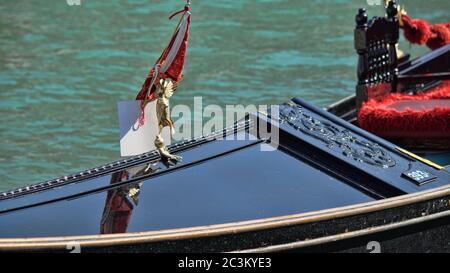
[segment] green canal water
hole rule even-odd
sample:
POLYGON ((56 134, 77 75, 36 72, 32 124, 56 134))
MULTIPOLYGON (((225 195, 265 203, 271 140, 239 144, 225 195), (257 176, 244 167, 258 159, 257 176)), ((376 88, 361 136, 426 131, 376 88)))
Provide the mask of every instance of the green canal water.
MULTIPOLYGON (((166 19, 170 13, 183 7, 184 0, 81 0, 81 6, 69 6, 65 0, 1 0, 0 8, 0 190, 38 182, 112 161, 120 158, 118 123, 116 101, 133 99, 149 69, 165 46, 176 22, 166 19)), ((288 0, 192 0, 193 18, 185 79, 171 103, 193 105, 193 96, 203 96, 203 104, 279 104, 297 95, 322 106, 326 105, 353 92, 355 81, 355 53, 353 47, 354 16, 358 8, 368 6, 366 0, 320 0, 310 1, 288 0)), ((448 21, 449 0, 407 0, 407 9, 410 15, 428 19, 432 22, 448 21)), ((402 41, 401 48, 415 55, 426 53, 426 48, 410 47, 402 41)), ((367 7, 370 16, 383 14, 381 6, 367 7)))

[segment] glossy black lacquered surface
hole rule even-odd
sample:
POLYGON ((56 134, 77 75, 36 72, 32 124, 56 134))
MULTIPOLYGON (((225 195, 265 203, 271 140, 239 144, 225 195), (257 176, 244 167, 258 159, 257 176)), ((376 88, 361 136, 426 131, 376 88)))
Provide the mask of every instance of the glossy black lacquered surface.
POLYGON ((281 106, 279 124, 263 116, 234 132, 244 140, 214 140, 199 142, 195 145, 180 149, 177 153, 183 157, 183 162, 171 165, 165 164, 157 158, 136 164, 128 164, 113 171, 31 193, 13 195, 0 202, 0 238, 84 235, 135 232, 226 223, 280 216, 343 206, 430 189, 450 183, 449 174, 444 170, 437 170, 398 151, 395 146, 299 99, 295 99, 290 103, 281 106), (272 125, 272 130, 279 127, 279 138, 272 145, 279 148, 272 151, 262 151, 266 138, 249 138, 245 129, 268 122, 272 125), (431 178, 427 183, 417 184, 403 174, 416 170, 427 172, 431 178))
MULTIPOLYGON (((209 157, 216 155, 251 144, 253 142, 244 141, 214 141, 214 143, 207 143, 184 150, 178 153, 183 156, 183 161, 178 164, 166 164, 157 159, 138 164, 125 167, 118 170, 77 182, 54 188, 39 191, 31 194, 21 195, 15 198, 10 198, 0 202, 0 213, 23 208, 36 206, 41 204, 50 203, 70 198, 77 198, 88 193, 93 193, 107 190, 114 187, 119 187, 119 184, 124 184, 131 183, 142 180, 149 176, 155 176, 164 173, 175 171, 197 161, 206 159, 209 157)), ((241 132, 239 136, 245 133, 241 132)))
MULTIPOLYGON (((0 233, 2 237, 45 236, 98 234, 109 228, 102 228, 102 220, 110 219, 109 232, 132 232, 204 225, 232 222, 298 213, 308 211, 358 203, 374 199, 308 165, 283 151, 263 152, 259 142, 250 146, 221 157, 181 170, 145 180, 138 183, 69 200, 47 204, 0 215, 0 233), (113 195, 122 196, 116 199, 128 203, 116 211, 104 212, 113 195), (135 199, 126 196, 130 187, 140 187, 135 199)), ((214 147, 199 147, 197 151, 183 154, 184 157, 199 156, 214 147)), ((232 145, 234 142, 219 141, 205 146, 232 145)))

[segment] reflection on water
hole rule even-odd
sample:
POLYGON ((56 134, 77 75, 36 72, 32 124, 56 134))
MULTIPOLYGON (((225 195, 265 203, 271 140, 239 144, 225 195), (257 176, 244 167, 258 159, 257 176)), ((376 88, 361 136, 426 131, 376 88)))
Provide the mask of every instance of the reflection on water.
MULTIPOLYGON (((64 0, 50 1, 3 0, 0 5, 0 130, 2 139, 0 149, 0 190, 28 184, 104 163, 119 158, 118 123, 116 109, 116 101, 133 99, 149 69, 167 42, 175 23, 167 20, 169 14, 183 5, 184 1, 164 0, 82 1, 82 6, 68 6, 64 0)), ((353 34, 354 18, 357 8, 367 5, 365 0, 322 0, 310 1, 284 0, 236 1, 217 0, 213 1, 196 1, 192 7, 194 15, 185 78, 171 104, 193 104, 192 96, 203 96, 205 104, 225 105, 246 102, 256 104, 277 104, 297 95, 321 105, 325 105, 354 92, 356 55, 353 48, 353 34)), ((447 21, 448 0, 423 1, 410 0, 407 6, 409 14, 424 17, 433 22, 447 21)), ((370 7, 369 15, 381 14, 381 7, 370 7)), ((411 50, 416 54, 423 53, 426 49, 415 47, 411 50)))

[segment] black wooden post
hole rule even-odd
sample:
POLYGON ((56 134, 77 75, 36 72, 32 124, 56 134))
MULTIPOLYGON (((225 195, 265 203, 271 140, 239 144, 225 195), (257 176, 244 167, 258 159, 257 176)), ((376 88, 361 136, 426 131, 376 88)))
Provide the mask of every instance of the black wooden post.
POLYGON ((367 37, 366 32, 368 19, 365 8, 360 8, 355 18, 356 23, 356 27, 354 33, 354 45, 356 50, 358 54, 357 75, 358 79, 358 83, 356 87, 356 105, 358 111, 362 104, 362 103, 368 99, 368 92, 367 87, 368 81, 367 77, 368 73, 368 52, 367 37))
POLYGON ((387 17, 388 21, 390 25, 391 31, 389 31, 387 37, 387 41, 389 45, 389 69, 391 74, 392 72, 391 78, 392 88, 391 92, 397 92, 397 84, 398 68, 398 64, 396 48, 399 38, 399 23, 397 17, 397 13, 398 13, 396 1, 392 0, 389 3, 386 9, 387 17))

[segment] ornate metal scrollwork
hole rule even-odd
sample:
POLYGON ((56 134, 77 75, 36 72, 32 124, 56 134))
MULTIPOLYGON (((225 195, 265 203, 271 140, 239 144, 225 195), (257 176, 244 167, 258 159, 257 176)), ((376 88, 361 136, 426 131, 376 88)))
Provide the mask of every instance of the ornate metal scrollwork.
POLYGON ((377 144, 369 141, 343 128, 332 124, 326 120, 322 120, 312 116, 300 106, 285 105, 280 108, 280 124, 285 123, 300 131, 325 143, 328 148, 341 152, 343 155, 356 161, 372 165, 377 167, 386 168, 393 167, 396 163, 394 159, 390 156, 388 152, 377 144))

